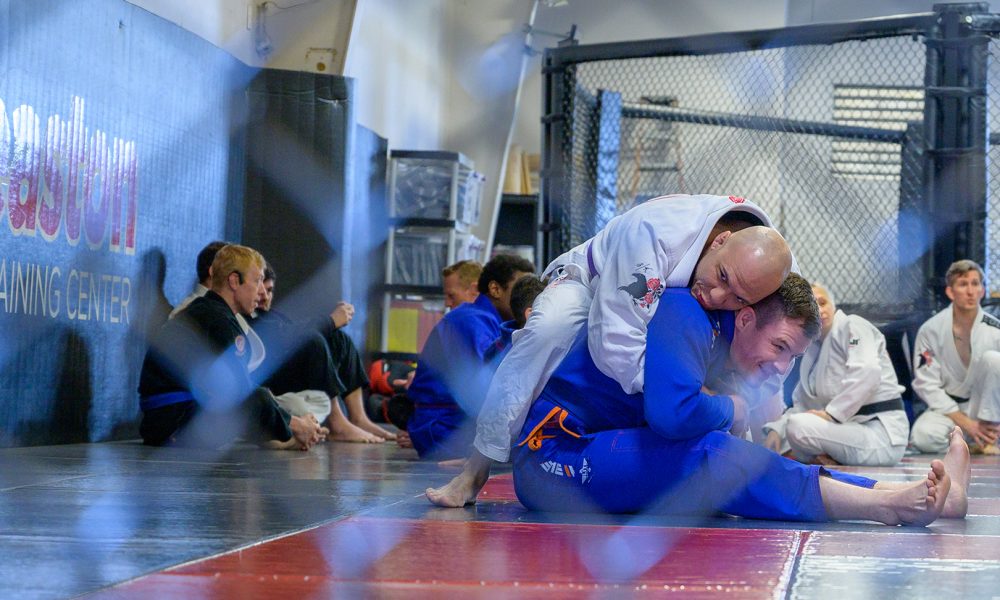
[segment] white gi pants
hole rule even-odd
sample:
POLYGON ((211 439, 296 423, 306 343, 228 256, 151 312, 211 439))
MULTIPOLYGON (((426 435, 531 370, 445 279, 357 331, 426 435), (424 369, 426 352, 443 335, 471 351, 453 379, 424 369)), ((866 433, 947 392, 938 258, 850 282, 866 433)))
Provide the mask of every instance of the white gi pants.
POLYGON ((332 411, 331 399, 325 392, 317 390, 306 390, 295 392, 291 392, 275 396, 278 405, 294 416, 302 417, 312 413, 319 423, 323 423, 332 411))
POLYGON ((892 445, 886 426, 881 422, 881 418, 900 420, 896 425, 905 429, 908 425, 905 411, 899 410, 865 422, 834 423, 810 413, 797 413, 788 417, 785 431, 787 443, 798 459, 808 463, 815 455, 826 454, 842 465, 865 466, 891 466, 897 464, 903 456, 907 444, 892 445))
MULTIPOLYGON (((554 371, 566 355, 576 336, 587 320, 593 295, 588 285, 578 280, 587 276, 578 272, 553 281, 548 285, 533 303, 532 312, 524 328, 513 333, 511 348, 496 371, 477 421, 477 433, 473 445, 483 455, 497 462, 506 462, 509 457, 512 437, 518 434, 524 422, 531 403, 538 397, 554 371)), ((566 268, 570 273, 576 270, 575 264, 566 268)))
MULTIPOLYGON (((969 367, 971 371, 968 375, 971 379, 969 402, 958 403, 958 409, 974 419, 996 423, 1000 421, 1000 351, 987 351, 969 367)), ((911 443, 920 451, 926 453, 941 453, 947 450, 949 443, 949 435, 956 424, 947 415, 927 409, 914 423, 911 433, 911 443)))

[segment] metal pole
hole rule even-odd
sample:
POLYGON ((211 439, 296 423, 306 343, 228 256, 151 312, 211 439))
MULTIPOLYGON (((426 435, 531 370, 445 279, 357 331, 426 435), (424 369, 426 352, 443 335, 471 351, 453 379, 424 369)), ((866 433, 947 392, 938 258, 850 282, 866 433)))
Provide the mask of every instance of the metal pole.
POLYGON ((935 4, 936 19, 926 35, 927 59, 925 74, 926 96, 924 122, 927 163, 924 172, 924 212, 933 234, 933 245, 924 262, 928 288, 932 289, 939 307, 947 303, 944 293, 946 271, 953 261, 966 258, 971 259, 986 267, 987 167, 986 71, 989 39, 972 28, 977 15, 989 12, 987 3, 935 4))

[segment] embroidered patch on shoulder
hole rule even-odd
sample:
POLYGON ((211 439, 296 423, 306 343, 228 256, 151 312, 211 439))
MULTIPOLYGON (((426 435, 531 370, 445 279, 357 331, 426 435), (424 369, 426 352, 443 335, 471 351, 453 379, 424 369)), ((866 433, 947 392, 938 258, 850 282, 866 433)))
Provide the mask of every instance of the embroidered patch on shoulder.
POLYGON ((860 339, 858 338, 853 338, 849 339, 849 346, 855 347, 854 346, 859 346, 860 339))
POLYGON ((728 197, 730 201, 737 204, 741 204, 745 202, 745 198, 732 195, 728 197))
POLYGON ((659 298, 662 294, 664 287, 661 279, 657 277, 647 278, 646 273, 652 270, 646 265, 640 264, 632 275, 634 281, 629 284, 620 286, 616 289, 626 292, 632 299, 634 305, 640 308, 648 310, 659 298))
POLYGON ((984 314, 982 321, 985 325, 996 328, 1000 329, 1000 320, 993 316, 989 314, 984 314))
POLYGON ((920 368, 931 365, 933 360, 933 352, 928 349, 920 354, 920 361, 917 368, 920 368))
POLYGON ((245 352, 246 348, 246 339, 244 335, 239 335, 235 338, 234 343, 235 347, 237 356, 243 356, 245 352))

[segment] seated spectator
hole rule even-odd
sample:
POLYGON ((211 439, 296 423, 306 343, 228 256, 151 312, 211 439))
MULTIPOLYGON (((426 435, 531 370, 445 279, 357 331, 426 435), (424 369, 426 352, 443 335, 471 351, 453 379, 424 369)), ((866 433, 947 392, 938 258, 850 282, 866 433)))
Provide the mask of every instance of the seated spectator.
MULTIPOLYGON (((203 296, 208 292, 211 285, 211 275, 210 268, 218 250, 227 245, 225 241, 213 241, 206 245, 199 253, 196 260, 196 271, 198 282, 192 292, 172 309, 168 318, 173 319, 195 299, 203 296)), ((241 314, 237 313, 236 318, 247 339, 251 353, 248 368, 252 372, 260 365, 264 358, 264 346, 258 335, 251 329, 246 318, 241 314)))
POLYGON ((904 388, 899 384, 886 348, 885 338, 875 326, 861 317, 838 311, 832 295, 822 284, 812 284, 812 290, 818 306, 821 323, 820 337, 809 345, 800 363, 800 379, 792 394, 793 406, 778 419, 763 426, 768 435, 764 445, 782 454, 792 451, 791 457, 806 463, 813 462, 828 465, 891 466, 899 462, 905 451, 909 430, 909 424, 900 395, 904 388))
POLYGON ((176 318, 168 321, 153 340, 143 362, 139 385, 140 405, 143 412, 140 433, 145 443, 152 445, 187 445, 201 447, 221 447, 240 437, 271 448, 307 450, 329 433, 312 418, 292 416, 278 406, 269 389, 254 386, 249 378, 248 363, 250 355, 246 336, 236 318, 237 314, 248 315, 255 309, 263 275, 263 259, 257 252, 244 246, 228 245, 218 250, 212 264, 211 288, 201 297, 193 300, 176 318))
POLYGON ((921 452, 942 453, 949 447, 950 431, 957 425, 971 443, 973 453, 1000 454, 997 444, 1000 437, 1000 320, 984 312, 980 305, 985 293, 982 267, 970 260, 960 260, 952 264, 946 273, 946 294, 952 304, 932 317, 920 327, 915 341, 913 390, 929 407, 914 423, 911 435, 912 444, 921 452))
POLYGON ((473 303, 479 295, 478 284, 478 279, 484 267, 479 262, 471 260, 462 260, 446 267, 442 272, 443 289, 445 297, 444 304, 449 309, 453 309, 464 303, 473 303))
MULTIPOLYGON (((486 367, 488 353, 501 333, 501 322, 514 318, 509 304, 513 285, 521 276, 532 272, 533 264, 516 256, 498 255, 485 265, 478 281, 479 296, 474 302, 462 304, 447 314, 431 332, 419 357, 416 372, 407 392, 407 397, 413 404, 413 414, 405 424, 409 440, 422 458, 457 458, 467 455, 474 432, 474 422, 485 393, 475 382, 482 381, 478 374, 486 367)), ((404 436, 400 444, 405 446, 408 440, 404 436)))
POLYGON ((273 308, 276 273, 267 265, 256 317, 253 322, 273 356, 268 362, 271 374, 266 384, 279 395, 279 402, 288 402, 287 408, 295 412, 312 406, 311 411, 328 411, 331 438, 335 440, 374 443, 395 439, 395 435, 372 423, 363 409, 363 390, 369 384, 358 350, 342 329, 353 317, 353 306, 344 302, 339 303, 333 312, 316 323, 297 323, 273 308), (335 398, 342 395, 348 410, 349 420, 344 414, 335 398))

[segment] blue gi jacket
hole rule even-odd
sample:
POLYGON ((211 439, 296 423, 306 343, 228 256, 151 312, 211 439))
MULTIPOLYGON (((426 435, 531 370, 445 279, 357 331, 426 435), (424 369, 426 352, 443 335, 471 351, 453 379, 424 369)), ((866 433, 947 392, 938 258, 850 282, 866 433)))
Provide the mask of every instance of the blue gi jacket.
POLYGON ((414 402, 414 413, 409 422, 407 428, 416 449, 422 457, 433 451, 469 418, 473 419, 477 416, 485 395, 479 388, 488 353, 500 335, 501 317, 486 294, 481 294, 475 302, 463 304, 448 313, 430 334, 419 357, 416 373, 406 395, 414 402))
POLYGON ((649 323, 645 361, 645 389, 643 393, 626 394, 615 381, 598 370, 587 347, 586 328, 582 329, 569 353, 549 381, 541 397, 560 405, 585 424, 588 432, 648 426, 666 439, 687 439, 699 437, 713 430, 726 431, 733 425, 733 401, 727 396, 717 396, 704 393, 701 387, 724 369, 734 329, 733 313, 726 311, 704 311, 687 289, 667 289, 659 300, 660 305, 649 323))

